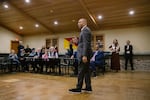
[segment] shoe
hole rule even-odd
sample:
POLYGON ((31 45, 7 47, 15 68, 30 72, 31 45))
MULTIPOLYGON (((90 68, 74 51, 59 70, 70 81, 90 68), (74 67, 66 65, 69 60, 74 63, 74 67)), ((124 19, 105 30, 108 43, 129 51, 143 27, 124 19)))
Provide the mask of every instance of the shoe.
POLYGON ((71 77, 77 77, 77 75, 73 74, 71 75, 69 76, 71 77))
POLYGON ((134 72, 134 70, 131 70, 131 72, 134 72))
POLYGON ((94 73, 93 71, 93 77, 96 77, 97 76, 95 71, 94 73))
POLYGON ((97 76, 95 71, 94 73, 93 71, 92 76, 92 77, 96 77, 97 76))
POLYGON ((130 69, 133 71, 134 69, 135 68, 130 69))
POLYGON ((81 93, 81 89, 75 88, 73 89, 69 89, 69 92, 77 94, 80 94, 81 93))
POLYGON ((83 92, 88 93, 92 93, 92 89, 91 88, 87 89, 86 88, 81 90, 83 90, 83 92))

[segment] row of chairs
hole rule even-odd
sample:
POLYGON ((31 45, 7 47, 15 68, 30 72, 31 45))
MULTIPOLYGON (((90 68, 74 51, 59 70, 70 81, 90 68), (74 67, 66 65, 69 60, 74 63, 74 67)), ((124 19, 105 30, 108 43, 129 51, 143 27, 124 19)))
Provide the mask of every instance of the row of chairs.
POLYGON ((16 67, 17 65, 16 64, 11 61, 13 60, 6 58, 8 57, 0 57, 0 71, 3 72, 10 71, 11 72, 12 71, 14 66, 16 67))
MULTIPOLYGON (((60 58, 60 60, 59 64, 55 67, 56 72, 58 69, 58 67, 57 66, 61 67, 59 69, 59 75, 62 74, 70 75, 68 74, 73 73, 73 65, 75 61, 75 59, 65 58, 60 58)), ((0 57, 0 72, 12 72, 15 66, 15 71, 17 69, 17 65, 14 63, 12 63, 12 61, 6 57, 0 57)), ((106 63, 102 66, 104 67, 98 66, 97 67, 97 73, 102 73, 104 75, 106 69, 105 68, 107 67, 108 63, 104 62, 106 63)), ((105 58, 108 59, 110 58, 105 58)))
MULTIPOLYGON (((59 64, 55 64, 57 65, 53 68, 55 68, 55 73, 56 71, 59 75, 62 74, 69 74, 70 72, 70 66, 73 66, 74 60, 75 59, 63 58, 59 58, 61 59, 57 59, 57 63, 59 64)), ((15 62, 14 64, 13 61, 9 59, 7 58, 9 57, 0 57, 0 72, 7 72, 20 71, 20 68, 17 68, 22 66, 18 66, 15 62)), ((54 62, 51 62, 54 60, 49 61, 52 63, 46 63, 49 65, 54 64, 54 62)), ((48 67, 44 64, 46 62, 43 61, 44 67, 48 67)), ((33 69, 35 66, 36 65, 32 66, 32 71, 33 69)), ((36 60, 36 62, 34 61, 36 64, 37 62, 36 60)), ((50 69, 49 66, 48 69, 50 69)))

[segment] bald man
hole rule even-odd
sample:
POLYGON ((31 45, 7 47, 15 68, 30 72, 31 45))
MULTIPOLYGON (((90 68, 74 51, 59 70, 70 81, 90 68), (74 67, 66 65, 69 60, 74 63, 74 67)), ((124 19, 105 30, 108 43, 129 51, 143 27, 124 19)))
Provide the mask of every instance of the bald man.
POLYGON ((81 30, 78 43, 77 56, 79 66, 78 69, 78 80, 76 88, 70 89, 69 90, 70 92, 77 93, 81 93, 81 89, 82 90, 85 92, 91 93, 92 91, 91 83, 90 70, 89 68, 90 64, 90 60, 92 55, 91 42, 91 31, 87 26, 87 20, 85 18, 81 18, 80 20, 79 18, 78 25, 79 29, 81 30), (85 78, 85 87, 86 88, 82 89, 83 81, 85 78))

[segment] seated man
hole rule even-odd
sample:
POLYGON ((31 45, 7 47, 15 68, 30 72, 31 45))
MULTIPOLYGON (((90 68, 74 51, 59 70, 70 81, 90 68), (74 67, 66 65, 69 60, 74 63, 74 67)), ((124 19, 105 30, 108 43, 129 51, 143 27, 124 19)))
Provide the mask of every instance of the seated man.
MULTIPOLYGON (((11 63, 16 65, 16 72, 18 67, 19 69, 20 62, 19 62, 17 54, 16 55, 15 50, 11 50, 10 55, 9 53, 9 58, 7 59, 9 59, 13 62, 11 63)), ((12 68, 10 68, 10 71, 12 71, 12 68)))
POLYGON ((104 51, 103 53, 102 48, 99 48, 99 45, 96 45, 96 50, 92 57, 90 61, 90 67, 93 73, 94 77, 96 77, 96 66, 101 67, 105 67, 103 66, 104 64, 104 51))
POLYGON ((35 57, 36 55, 36 53, 35 48, 32 48, 31 53, 30 52, 29 57, 35 57))
POLYGON ((30 56, 29 55, 29 54, 25 52, 25 49, 21 49, 20 51, 20 55, 19 60, 21 64, 21 70, 24 72, 29 71, 29 67, 27 61, 26 62, 26 57, 30 56))

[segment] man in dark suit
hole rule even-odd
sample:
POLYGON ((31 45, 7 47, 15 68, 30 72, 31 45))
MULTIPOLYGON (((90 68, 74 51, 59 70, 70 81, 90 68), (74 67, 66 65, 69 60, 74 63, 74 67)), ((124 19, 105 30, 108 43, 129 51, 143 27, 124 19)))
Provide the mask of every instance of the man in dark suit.
POLYGON ((129 40, 127 40, 127 43, 124 48, 125 52, 125 70, 127 70, 127 65, 129 60, 131 65, 131 70, 134 70, 133 65, 133 46, 131 45, 129 40))
POLYGON ((18 51, 17 55, 20 59, 22 49, 24 49, 24 47, 22 43, 24 42, 20 41, 19 40, 18 51))
POLYGON ((94 77, 96 77, 96 65, 98 67, 102 67, 103 69, 104 65, 104 53, 102 49, 102 47, 100 47, 97 43, 96 48, 96 50, 93 55, 90 61, 90 68, 92 71, 94 77))
POLYGON ((77 55, 78 63, 79 63, 78 70, 78 80, 76 88, 72 89, 69 89, 70 92, 76 93, 80 93, 82 91, 80 90, 85 90, 84 91, 89 93, 92 92, 91 82, 90 71, 89 64, 90 66, 90 59, 92 54, 91 43, 91 31, 87 26, 87 20, 83 18, 81 18, 80 20, 79 18, 78 25, 79 29, 81 29, 81 30, 78 43, 77 55), (83 89, 82 88, 84 78, 85 80, 85 89, 83 89))

